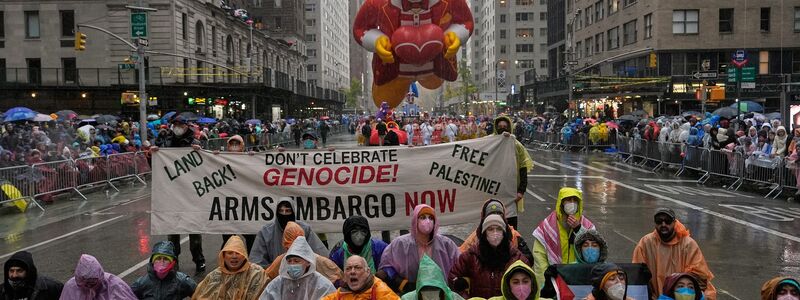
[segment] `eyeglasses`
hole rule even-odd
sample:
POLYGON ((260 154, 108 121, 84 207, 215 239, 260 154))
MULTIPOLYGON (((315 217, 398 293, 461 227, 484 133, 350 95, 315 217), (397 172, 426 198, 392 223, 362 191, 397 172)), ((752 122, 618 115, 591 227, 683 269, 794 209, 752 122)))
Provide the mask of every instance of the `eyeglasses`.
POLYGON ((655 220, 654 220, 656 225, 660 225, 660 224, 664 223, 668 225, 672 224, 674 221, 674 219, 672 218, 667 217, 664 217, 660 218, 655 218, 655 220))

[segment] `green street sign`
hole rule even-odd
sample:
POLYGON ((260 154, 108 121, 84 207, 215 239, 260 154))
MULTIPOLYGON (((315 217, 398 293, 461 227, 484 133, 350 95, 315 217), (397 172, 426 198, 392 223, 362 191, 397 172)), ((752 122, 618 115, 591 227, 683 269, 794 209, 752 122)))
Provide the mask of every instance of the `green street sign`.
POLYGON ((134 38, 143 37, 147 37, 147 14, 143 12, 136 13, 131 13, 131 37, 134 38))
POLYGON ((121 70, 131 70, 135 69, 135 64, 118 64, 118 68, 121 70))
POLYGON ((755 67, 746 67, 742 68, 742 75, 741 73, 742 82, 755 82, 756 74, 755 67))

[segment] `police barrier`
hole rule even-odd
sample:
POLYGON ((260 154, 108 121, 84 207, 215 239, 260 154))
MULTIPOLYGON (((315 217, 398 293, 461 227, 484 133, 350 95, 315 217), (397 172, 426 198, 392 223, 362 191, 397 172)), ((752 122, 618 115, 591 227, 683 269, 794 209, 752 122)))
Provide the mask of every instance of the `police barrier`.
POLYGON ((778 170, 783 168, 781 167, 782 160, 780 157, 772 158, 755 155, 752 155, 744 160, 742 166, 739 166, 742 171, 742 179, 745 181, 764 184, 768 184, 771 189, 767 196, 769 196, 780 188, 780 184, 778 178, 778 170))
POLYGON ((33 196, 35 193, 35 183, 33 179, 33 174, 32 169, 28 166, 23 165, 10 167, 0 168, 0 204, 12 203, 22 210, 26 209, 31 202, 43 211, 45 210, 37 201, 33 201, 33 196))
POLYGON ((106 157, 109 164, 108 172, 110 173, 107 176, 109 185, 116 190, 119 191, 113 183, 113 181, 129 178, 135 178, 143 184, 147 185, 144 180, 140 178, 136 170, 135 152, 132 152, 127 153, 113 154, 106 157))
POLYGON ((36 187, 33 197, 42 199, 43 201, 50 202, 55 194, 59 192, 70 191, 75 191, 85 199, 85 196, 77 190, 79 173, 74 161, 72 160, 63 160, 59 161, 47 162, 33 164, 31 167, 33 174, 36 187))

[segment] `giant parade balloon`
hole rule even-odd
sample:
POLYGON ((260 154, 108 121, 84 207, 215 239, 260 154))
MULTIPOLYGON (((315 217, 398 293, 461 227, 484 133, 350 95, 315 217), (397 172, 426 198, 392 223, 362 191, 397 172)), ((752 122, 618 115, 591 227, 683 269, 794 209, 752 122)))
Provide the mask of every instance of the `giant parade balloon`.
POLYGON ((461 46, 465 45, 474 28, 473 18, 466 0, 366 0, 357 13, 353 26, 354 37, 361 46, 374 53, 372 65, 374 79, 372 90, 374 104, 379 108, 384 101, 392 108, 398 106, 406 97, 409 86, 414 80, 427 89, 438 89, 444 81, 455 81, 458 76, 456 56, 461 46))

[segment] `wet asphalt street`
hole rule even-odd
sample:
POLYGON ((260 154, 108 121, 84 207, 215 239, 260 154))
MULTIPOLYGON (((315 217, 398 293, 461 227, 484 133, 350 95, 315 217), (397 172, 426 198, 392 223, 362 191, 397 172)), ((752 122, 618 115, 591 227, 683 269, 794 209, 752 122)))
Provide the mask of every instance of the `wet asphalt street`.
MULTIPOLYGON (((558 189, 563 186, 575 186, 583 191, 585 200, 585 215, 592 220, 608 242, 610 250, 609 261, 629 262, 636 243, 641 237, 653 230, 652 211, 662 206, 674 209, 700 246, 715 277, 713 281, 720 293, 719 299, 758 299, 762 282, 779 275, 800 276, 800 205, 786 201, 787 195, 776 200, 763 198, 764 192, 727 191, 718 186, 702 186, 694 182, 699 176, 674 177, 675 170, 668 169, 657 173, 624 164, 612 155, 600 153, 569 153, 550 151, 530 150, 536 166, 530 176, 525 211, 519 218, 520 230, 531 244, 533 228, 553 209, 558 189)), ((5 261, 13 252, 23 249, 32 252, 39 271, 63 281, 69 278, 81 253, 88 253, 97 257, 107 271, 121 276, 129 283, 142 274, 152 244, 167 237, 149 235, 150 187, 137 182, 115 182, 121 192, 98 190, 86 195, 90 200, 61 199, 46 207, 46 213, 32 207, 25 215, 6 208, 0 211, 0 260, 5 261)), ((222 238, 216 235, 203 235, 203 246, 209 271, 215 268, 222 238)), ((188 249, 188 238, 183 236, 183 253, 180 258, 184 271, 194 276, 194 268, 188 249)), ((331 138, 328 145, 338 148, 354 146, 354 137, 346 135, 331 138)), ((475 224, 445 227, 443 232, 462 237, 475 228, 475 224)), ((341 237, 329 234, 329 241, 334 244, 341 237)), ((194 277, 199 281, 204 274, 198 274, 194 277)))

